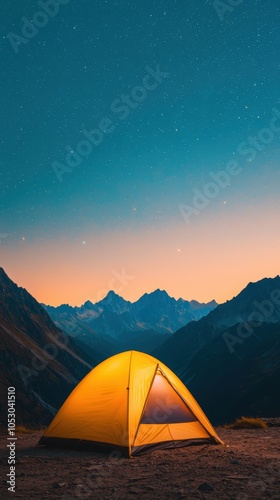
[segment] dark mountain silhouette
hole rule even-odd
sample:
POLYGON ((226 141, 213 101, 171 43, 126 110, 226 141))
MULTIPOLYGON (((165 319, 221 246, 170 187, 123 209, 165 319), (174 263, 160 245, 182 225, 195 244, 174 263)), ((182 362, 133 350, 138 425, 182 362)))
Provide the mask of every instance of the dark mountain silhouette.
MULTIPOLYGON (((210 345, 206 345, 192 357, 189 363, 180 368, 180 375, 193 394, 199 398, 199 402, 206 411, 210 419, 217 424, 223 424, 241 416, 278 417, 280 413, 280 399, 278 395, 280 380, 280 323, 264 323, 246 339, 239 339, 243 342, 236 344, 234 351, 230 352, 224 338, 220 335, 213 340, 210 345)), ((229 335, 236 336, 236 325, 228 330, 229 335)))
POLYGON ((266 278, 256 283, 251 283, 239 294, 231 300, 221 305, 197 322, 192 322, 172 335, 162 346, 155 350, 153 354, 164 362, 177 373, 202 405, 209 417, 216 423, 222 423, 242 414, 278 416, 280 412, 279 403, 275 391, 280 382, 280 354, 279 350, 280 328, 280 279, 278 275, 275 279, 266 278))
POLYGON ((24 289, 13 283, 1 267, 0 270, 0 408, 1 422, 6 426, 7 402, 7 388, 13 385, 16 389, 16 402, 17 424, 24 423, 31 425, 48 423, 61 404, 78 382, 96 363, 93 351, 80 342, 78 346, 66 335, 58 329, 42 306, 24 289))
POLYGON ((208 316, 209 321, 222 326, 229 326, 246 321, 257 319, 260 314, 269 322, 276 322, 280 321, 280 310, 279 306, 280 298, 280 277, 276 276, 275 278, 265 278, 255 283, 250 282, 237 296, 221 305, 208 316), (278 301, 278 308, 275 301, 278 301), (264 300, 266 304, 262 304, 264 300), (267 300, 271 305, 267 304, 267 300))

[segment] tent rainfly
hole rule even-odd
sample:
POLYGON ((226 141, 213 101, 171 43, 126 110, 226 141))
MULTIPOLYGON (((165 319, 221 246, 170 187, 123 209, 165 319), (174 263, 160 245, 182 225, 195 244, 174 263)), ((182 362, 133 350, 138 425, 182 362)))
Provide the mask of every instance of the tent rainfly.
POLYGON ((57 446, 82 446, 98 450, 119 450, 130 457, 157 448, 174 448, 202 442, 223 444, 206 416, 192 395, 176 375, 165 365, 150 355, 135 351, 127 351, 108 358, 90 371, 71 393, 56 415, 38 445, 57 446))

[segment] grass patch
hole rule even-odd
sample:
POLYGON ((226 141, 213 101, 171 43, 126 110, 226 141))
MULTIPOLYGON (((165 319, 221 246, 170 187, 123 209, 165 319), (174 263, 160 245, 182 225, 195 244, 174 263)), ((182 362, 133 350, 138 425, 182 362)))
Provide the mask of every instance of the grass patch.
POLYGON ((241 417, 234 422, 230 424, 225 425, 224 428, 229 429, 256 429, 265 428, 267 427, 267 423, 263 420, 259 418, 249 417, 241 417))

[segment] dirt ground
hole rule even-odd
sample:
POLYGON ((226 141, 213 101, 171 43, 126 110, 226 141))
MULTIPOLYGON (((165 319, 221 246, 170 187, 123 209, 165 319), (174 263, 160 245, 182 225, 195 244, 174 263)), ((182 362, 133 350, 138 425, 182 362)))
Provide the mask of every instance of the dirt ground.
POLYGON ((0 462, 1 466, 0 491, 0 499, 20 498, 26 500, 61 499, 65 500, 88 499, 98 500, 131 499, 138 497, 142 499, 206 499, 225 500, 280 499, 280 427, 256 430, 234 430, 218 429, 218 433, 228 446, 202 445, 170 450, 159 450, 131 459, 121 458, 116 454, 107 455, 90 452, 41 448, 34 447, 42 434, 37 433, 17 435, 16 456, 16 493, 8 492, 6 480, 9 469, 8 461, 7 435, 0 435, 0 462))

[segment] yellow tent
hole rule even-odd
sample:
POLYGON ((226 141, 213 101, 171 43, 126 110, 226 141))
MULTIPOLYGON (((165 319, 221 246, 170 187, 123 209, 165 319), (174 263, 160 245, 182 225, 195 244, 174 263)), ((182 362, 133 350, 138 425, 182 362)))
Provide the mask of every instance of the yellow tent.
POLYGON ((151 449, 179 447, 196 442, 222 443, 206 416, 194 398, 176 375, 166 366, 152 356, 135 351, 127 351, 111 357, 98 365, 80 382, 67 399, 38 443, 51 446, 78 445, 89 445, 94 449, 120 449, 131 457, 151 449))

